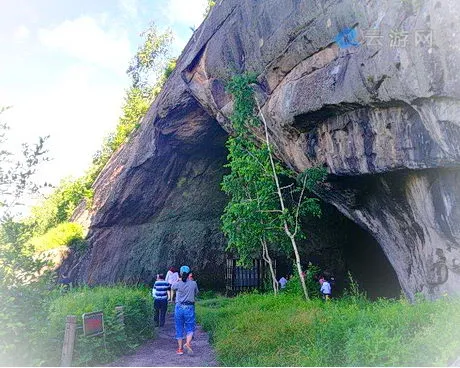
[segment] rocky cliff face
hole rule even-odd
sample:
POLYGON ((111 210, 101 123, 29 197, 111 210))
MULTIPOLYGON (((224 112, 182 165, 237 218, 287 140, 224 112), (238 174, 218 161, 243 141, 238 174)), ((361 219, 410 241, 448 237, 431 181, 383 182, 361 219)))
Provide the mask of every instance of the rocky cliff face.
POLYGON ((457 38, 460 33, 460 3, 455 1, 417 0, 289 0, 281 1, 223 0, 218 3, 187 45, 174 72, 148 113, 135 137, 113 158, 96 183, 96 210, 90 217, 90 250, 76 268, 80 279, 108 282, 131 277, 130 267, 145 265, 144 271, 181 259, 179 244, 196 244, 195 254, 183 253, 193 266, 215 272, 223 260, 224 240, 218 231, 218 218, 226 199, 217 191, 225 158, 223 126, 228 132, 232 103, 224 88, 226 79, 234 73, 250 71, 258 74, 257 98, 268 123, 278 156, 285 164, 300 172, 313 165, 327 165, 330 179, 317 194, 365 230, 378 242, 391 263, 406 294, 412 298, 417 291, 431 296, 460 291, 459 192, 456 187, 460 157, 460 80, 460 49, 457 38), (110 267, 99 267, 105 261, 110 267))
POLYGON ((77 221, 85 222, 89 227, 88 239, 89 249, 83 257, 73 257, 69 266, 78 280, 91 284, 121 282, 150 282, 157 272, 166 272, 168 267, 181 265, 185 260, 196 270, 201 271, 203 284, 222 284, 225 241, 219 230, 220 226, 219 218, 227 199, 220 190, 220 182, 223 175, 226 158, 225 142, 226 133, 190 96, 182 95, 167 111, 163 111, 164 116, 157 114, 145 118, 156 121, 151 124, 144 123, 130 144, 123 147, 112 159, 95 184, 94 212, 88 213, 82 204, 75 215, 77 221))

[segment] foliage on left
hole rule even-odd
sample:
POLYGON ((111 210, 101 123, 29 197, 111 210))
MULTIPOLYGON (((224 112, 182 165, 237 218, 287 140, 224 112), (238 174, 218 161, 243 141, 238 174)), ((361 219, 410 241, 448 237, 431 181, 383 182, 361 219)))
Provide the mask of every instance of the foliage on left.
MULTIPOLYGON (((21 155, 15 155, 7 149, 8 127, 4 122, 0 127, 0 190, 1 194, 0 235, 0 292, 1 296, 0 311, 0 361, 4 364, 9 364, 11 356, 21 356, 25 359, 30 358, 29 351, 33 349, 34 339, 30 339, 30 343, 25 343, 24 336, 31 337, 36 331, 30 324, 31 320, 38 318, 42 310, 41 306, 47 299, 46 291, 50 278, 50 274, 45 272, 38 276, 47 263, 46 259, 33 255, 33 247, 26 242, 31 229, 27 224, 15 221, 15 216, 21 207, 21 197, 26 194, 35 193, 42 187, 34 182, 34 175, 40 163, 47 160, 45 146, 46 138, 40 138, 35 145, 23 144, 21 155), (30 313, 30 306, 34 306, 36 313, 30 313)), ((31 359, 31 364, 37 363, 31 359)), ((1 108, 0 113, 6 110, 1 108)))
POLYGON ((105 340, 102 336, 86 338, 82 335, 81 328, 77 330, 76 342, 72 366, 94 366, 110 362, 120 355, 130 352, 146 339, 153 337, 153 329, 151 322, 152 300, 148 289, 123 286, 72 289, 66 293, 63 289, 50 289, 48 284, 41 282, 27 287, 21 286, 2 294, 2 303, 0 303, 0 322, 3 326, 0 330, 0 365, 5 366, 59 366, 65 326, 65 316, 70 315, 77 315, 78 327, 82 325, 81 317, 83 313, 91 312, 100 310, 104 312, 105 340), (118 304, 124 306, 124 316, 125 328, 121 325, 115 313, 115 308, 118 304))
MULTIPOLYGON (((32 250, 26 241, 30 232, 29 224, 15 221, 15 216, 21 207, 21 196, 28 194, 35 193, 42 187, 33 180, 37 168, 42 162, 47 160, 45 145, 46 138, 39 138, 38 143, 32 146, 24 142, 22 151, 20 155, 15 155, 8 150, 7 138, 8 126, 4 122, 0 126, 0 241, 0 287, 4 287, 22 284, 30 282, 33 275, 41 269, 46 261, 37 257, 31 257, 32 250)), ((6 110, 0 108, 0 114, 6 110)))
POLYGON ((8 126, 0 123, 0 291, 2 303, 0 303, 0 362, 4 365, 58 365, 59 361, 55 354, 61 348, 64 316, 56 317, 56 325, 52 324, 56 311, 55 307, 63 297, 70 308, 66 313, 77 314, 82 310, 89 312, 99 309, 107 310, 107 326, 112 328, 107 338, 107 347, 101 356, 95 347, 101 347, 101 340, 86 341, 79 339, 81 349, 77 353, 77 364, 89 364, 110 359, 116 354, 131 348, 140 340, 152 333, 148 323, 150 316, 149 295, 143 290, 133 291, 127 288, 107 289, 71 291, 66 297, 60 295, 50 263, 40 251, 62 245, 84 246, 82 226, 68 222, 76 208, 83 201, 91 207, 93 193, 92 185, 110 158, 130 137, 175 66, 175 60, 167 58, 166 52, 172 37, 169 31, 162 35, 152 26, 144 35, 147 39, 134 58, 129 71, 133 84, 127 91, 123 111, 115 132, 106 137, 91 166, 84 176, 76 180, 65 180, 39 205, 33 208, 28 219, 17 220, 21 197, 31 193, 37 193, 42 186, 35 183, 33 177, 40 163, 47 160, 45 146, 46 138, 40 138, 35 145, 23 144, 21 157, 16 160, 14 155, 6 149, 8 126), (118 331, 113 319, 113 309, 110 303, 123 304, 127 309, 127 329, 123 332, 118 331), (149 77, 152 67, 162 68, 163 75, 152 85, 149 77), (74 299, 81 301, 78 307, 73 303, 74 299))

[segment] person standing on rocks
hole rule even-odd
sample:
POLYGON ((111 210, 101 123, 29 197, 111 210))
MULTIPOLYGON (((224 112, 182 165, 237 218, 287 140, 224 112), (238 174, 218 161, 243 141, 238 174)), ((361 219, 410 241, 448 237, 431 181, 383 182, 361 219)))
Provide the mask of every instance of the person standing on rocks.
MULTIPOLYGON (((179 280, 179 275, 176 268, 171 266, 166 275, 165 281, 169 283, 170 286, 175 283, 179 280)), ((173 302, 174 300, 174 289, 173 291, 171 287, 168 291, 168 300, 169 302, 173 302)))
POLYGON ((154 321, 156 327, 163 327, 165 323, 165 317, 167 309, 168 303, 168 299, 167 292, 170 288, 170 284, 164 280, 164 274, 158 274, 155 282, 153 288, 152 292, 154 299, 154 321))
POLYGON ((178 342, 178 348, 176 353, 180 355, 184 354, 183 347, 190 353, 194 352, 192 351, 191 343, 195 329, 195 297, 198 293, 198 287, 196 281, 189 279, 189 274, 192 272, 188 266, 182 266, 180 269, 180 280, 172 285, 172 289, 177 291, 176 297, 175 316, 176 338, 178 342), (186 341, 183 345, 184 331, 186 336, 186 341))

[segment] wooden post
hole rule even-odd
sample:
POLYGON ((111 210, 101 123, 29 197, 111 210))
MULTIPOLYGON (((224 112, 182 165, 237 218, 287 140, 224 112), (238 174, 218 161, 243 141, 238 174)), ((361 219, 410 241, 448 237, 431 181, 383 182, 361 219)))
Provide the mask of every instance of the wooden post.
POLYGON ((115 308, 115 312, 117 317, 120 324, 124 327, 124 307, 122 306, 116 306, 115 308))
POLYGON ((61 359, 61 366, 66 367, 70 367, 71 365, 73 354, 75 341, 76 329, 76 325, 77 317, 73 315, 68 315, 66 318, 65 332, 63 345, 61 359))

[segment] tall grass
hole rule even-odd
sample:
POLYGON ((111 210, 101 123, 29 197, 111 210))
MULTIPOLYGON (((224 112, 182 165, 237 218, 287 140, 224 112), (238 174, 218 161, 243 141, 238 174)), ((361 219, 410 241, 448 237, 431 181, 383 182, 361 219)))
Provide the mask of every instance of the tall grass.
POLYGON ((97 365, 107 363, 122 355, 131 351, 147 338, 153 337, 152 314, 152 299, 149 289, 120 286, 111 287, 79 288, 63 294, 58 290, 40 292, 30 287, 23 287, 14 294, 3 300, 8 306, 4 308, 0 307, 0 321, 4 322, 3 330, 15 332, 8 336, 0 332, 0 366, 59 366, 64 335, 66 315, 77 315, 77 335, 72 365, 80 366, 97 365), (82 322, 82 314, 96 311, 104 311, 105 336, 89 337, 83 337, 82 322), (124 306, 124 327, 119 321, 115 313, 115 306, 124 306), (14 323, 14 329, 7 330, 8 325, 14 323))
POLYGON ((210 332, 220 363, 226 366, 427 366, 446 365, 460 355, 460 300, 446 298, 433 302, 421 301, 413 305, 404 300, 381 300, 371 302, 360 296, 351 297, 326 302, 319 300, 305 301, 299 296, 284 293, 278 296, 250 294, 231 299, 218 299, 203 301, 197 307, 198 318, 204 329, 210 332))
MULTIPOLYGON (((113 287, 99 287, 91 288, 85 287, 66 294, 58 298, 51 303, 48 316, 49 322, 47 333, 49 339, 54 339, 58 342, 57 347, 62 344, 64 333, 64 323, 67 315, 77 315, 77 326, 82 326, 82 314, 95 311, 104 311, 105 337, 84 337, 81 329, 77 335, 73 364, 78 365, 98 364, 108 362, 116 357, 134 349, 144 340, 153 336, 152 315, 152 299, 148 289, 119 286, 113 287), (125 324, 124 329, 119 322, 115 313, 115 306, 124 306, 124 316, 125 324)), ((51 362, 55 364, 60 355, 57 356, 50 351, 51 362)))

